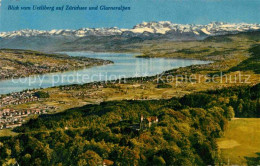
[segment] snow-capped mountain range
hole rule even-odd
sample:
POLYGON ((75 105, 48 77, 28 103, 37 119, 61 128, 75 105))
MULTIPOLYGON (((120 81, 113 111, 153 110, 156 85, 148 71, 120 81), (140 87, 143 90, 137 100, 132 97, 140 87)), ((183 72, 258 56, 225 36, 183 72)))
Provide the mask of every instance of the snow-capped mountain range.
POLYGON ((116 27, 110 28, 83 28, 76 30, 52 30, 48 31, 42 30, 32 30, 28 29, 16 31, 8 32, 0 32, 0 38, 13 38, 21 36, 21 37, 42 36, 71 36, 76 37, 99 36, 111 36, 115 35, 134 36, 141 36, 145 35, 147 36, 156 34, 162 36, 167 35, 167 37, 174 38, 176 35, 187 34, 195 36, 213 36, 218 35, 231 34, 241 32, 253 31, 260 30, 260 24, 236 23, 233 24, 220 22, 212 22, 206 25, 186 24, 178 24, 172 23, 168 21, 161 21, 159 22, 144 22, 135 26, 131 29, 120 29, 116 27))

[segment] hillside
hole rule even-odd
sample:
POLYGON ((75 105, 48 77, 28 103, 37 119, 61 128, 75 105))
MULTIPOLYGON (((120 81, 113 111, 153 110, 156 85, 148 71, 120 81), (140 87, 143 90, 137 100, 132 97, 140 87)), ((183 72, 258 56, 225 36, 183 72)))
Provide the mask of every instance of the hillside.
POLYGON ((50 54, 34 51, 27 50, 9 49, 0 49, 0 80, 5 79, 24 77, 26 76, 38 74, 43 74, 47 73, 60 72, 84 68, 98 65, 102 65, 111 63, 113 62, 99 59, 88 58, 82 57, 71 57, 67 55, 61 54, 50 54))
POLYGON ((21 134, 11 138, 3 136, 0 140, 1 162, 17 162, 22 165, 26 165, 30 163, 33 165, 56 165, 60 163, 64 165, 97 165, 104 161, 112 163, 116 165, 149 165, 153 164, 160 165, 208 165, 217 164, 222 162, 218 152, 218 147, 216 143, 216 138, 219 138, 227 128, 227 121, 231 119, 236 112, 241 116, 245 115, 254 117, 260 115, 259 108, 260 84, 253 87, 242 87, 228 88, 220 90, 203 92, 187 95, 181 98, 174 98, 167 100, 143 101, 119 101, 105 102, 98 105, 89 105, 68 110, 62 113, 51 115, 43 115, 36 119, 32 119, 26 124, 14 130, 21 134), (244 103, 243 107, 236 107, 241 100, 244 103), (250 109, 244 106, 250 104, 250 109), (144 116, 143 122, 139 119, 144 116))

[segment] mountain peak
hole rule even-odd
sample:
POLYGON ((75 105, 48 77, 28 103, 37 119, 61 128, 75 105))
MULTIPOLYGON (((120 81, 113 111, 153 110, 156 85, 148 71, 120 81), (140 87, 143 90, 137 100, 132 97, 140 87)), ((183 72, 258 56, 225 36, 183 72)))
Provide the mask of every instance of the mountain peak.
MULTIPOLYGON (((169 21, 153 21, 151 22, 143 22, 134 26, 132 29, 119 29, 118 27, 104 28, 83 28, 76 30, 62 29, 58 30, 54 29, 49 31, 43 30, 26 29, 17 31, 7 32, 1 32, 0 35, 1 38, 12 38, 20 36, 28 37, 33 36, 72 36, 77 37, 96 36, 102 36, 121 35, 126 33, 131 34, 135 36, 143 35, 145 32, 145 35, 150 34, 159 34, 163 35, 170 34, 193 34, 197 36, 208 36, 221 35, 225 34, 242 32, 260 30, 260 24, 236 23, 231 24, 217 21, 210 23, 206 25, 192 24, 179 24, 173 23, 169 21)), ((173 39, 176 36, 172 36, 173 39)))

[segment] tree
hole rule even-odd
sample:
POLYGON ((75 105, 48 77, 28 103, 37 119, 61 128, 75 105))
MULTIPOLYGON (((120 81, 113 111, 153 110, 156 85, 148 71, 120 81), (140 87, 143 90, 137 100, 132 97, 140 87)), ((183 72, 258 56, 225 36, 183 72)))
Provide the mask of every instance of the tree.
POLYGON ((225 112, 226 116, 229 120, 235 117, 235 113, 233 107, 231 106, 229 106, 225 112))
POLYGON ((166 163, 164 159, 162 159, 164 158, 160 156, 158 157, 159 156, 154 156, 153 159, 153 165, 159 166, 163 166, 167 164, 166 163))
POLYGON ((87 150, 87 151, 79 156, 78 166, 79 165, 83 165, 81 166, 85 165, 89 166, 100 165, 102 163, 102 159, 96 152, 89 150, 87 150))
POLYGON ((243 106, 241 102, 238 106, 237 111, 238 109, 239 116, 242 116, 243 108, 243 106))
POLYGON ((31 155, 27 153, 28 154, 25 154, 22 158, 21 165, 29 165, 30 164, 31 156, 31 155))
POLYGON ((178 158, 181 152, 181 150, 177 145, 173 145, 162 149, 163 150, 160 150, 158 154, 162 155, 162 156, 165 160, 167 165, 176 165, 177 163, 178 158))
POLYGON ((48 92, 40 91, 36 92, 35 91, 34 95, 39 98, 49 98, 50 96, 48 92))
POLYGON ((127 147, 122 147, 124 148, 116 149, 117 151, 117 155, 119 155, 115 158, 117 158, 117 163, 120 163, 120 165, 136 165, 137 163, 137 159, 138 161, 140 157, 139 156, 138 151, 133 150, 127 147))

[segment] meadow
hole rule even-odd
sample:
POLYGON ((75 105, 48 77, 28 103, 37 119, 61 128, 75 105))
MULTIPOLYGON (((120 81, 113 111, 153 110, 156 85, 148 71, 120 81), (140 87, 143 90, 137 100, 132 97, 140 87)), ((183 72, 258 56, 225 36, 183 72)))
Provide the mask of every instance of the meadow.
POLYGON ((224 137, 219 139, 218 141, 218 145, 221 151, 221 155, 225 162, 229 165, 256 165, 260 164, 260 160, 259 156, 260 150, 260 122, 259 118, 235 118, 230 121, 228 125, 228 129, 224 132, 224 137))

